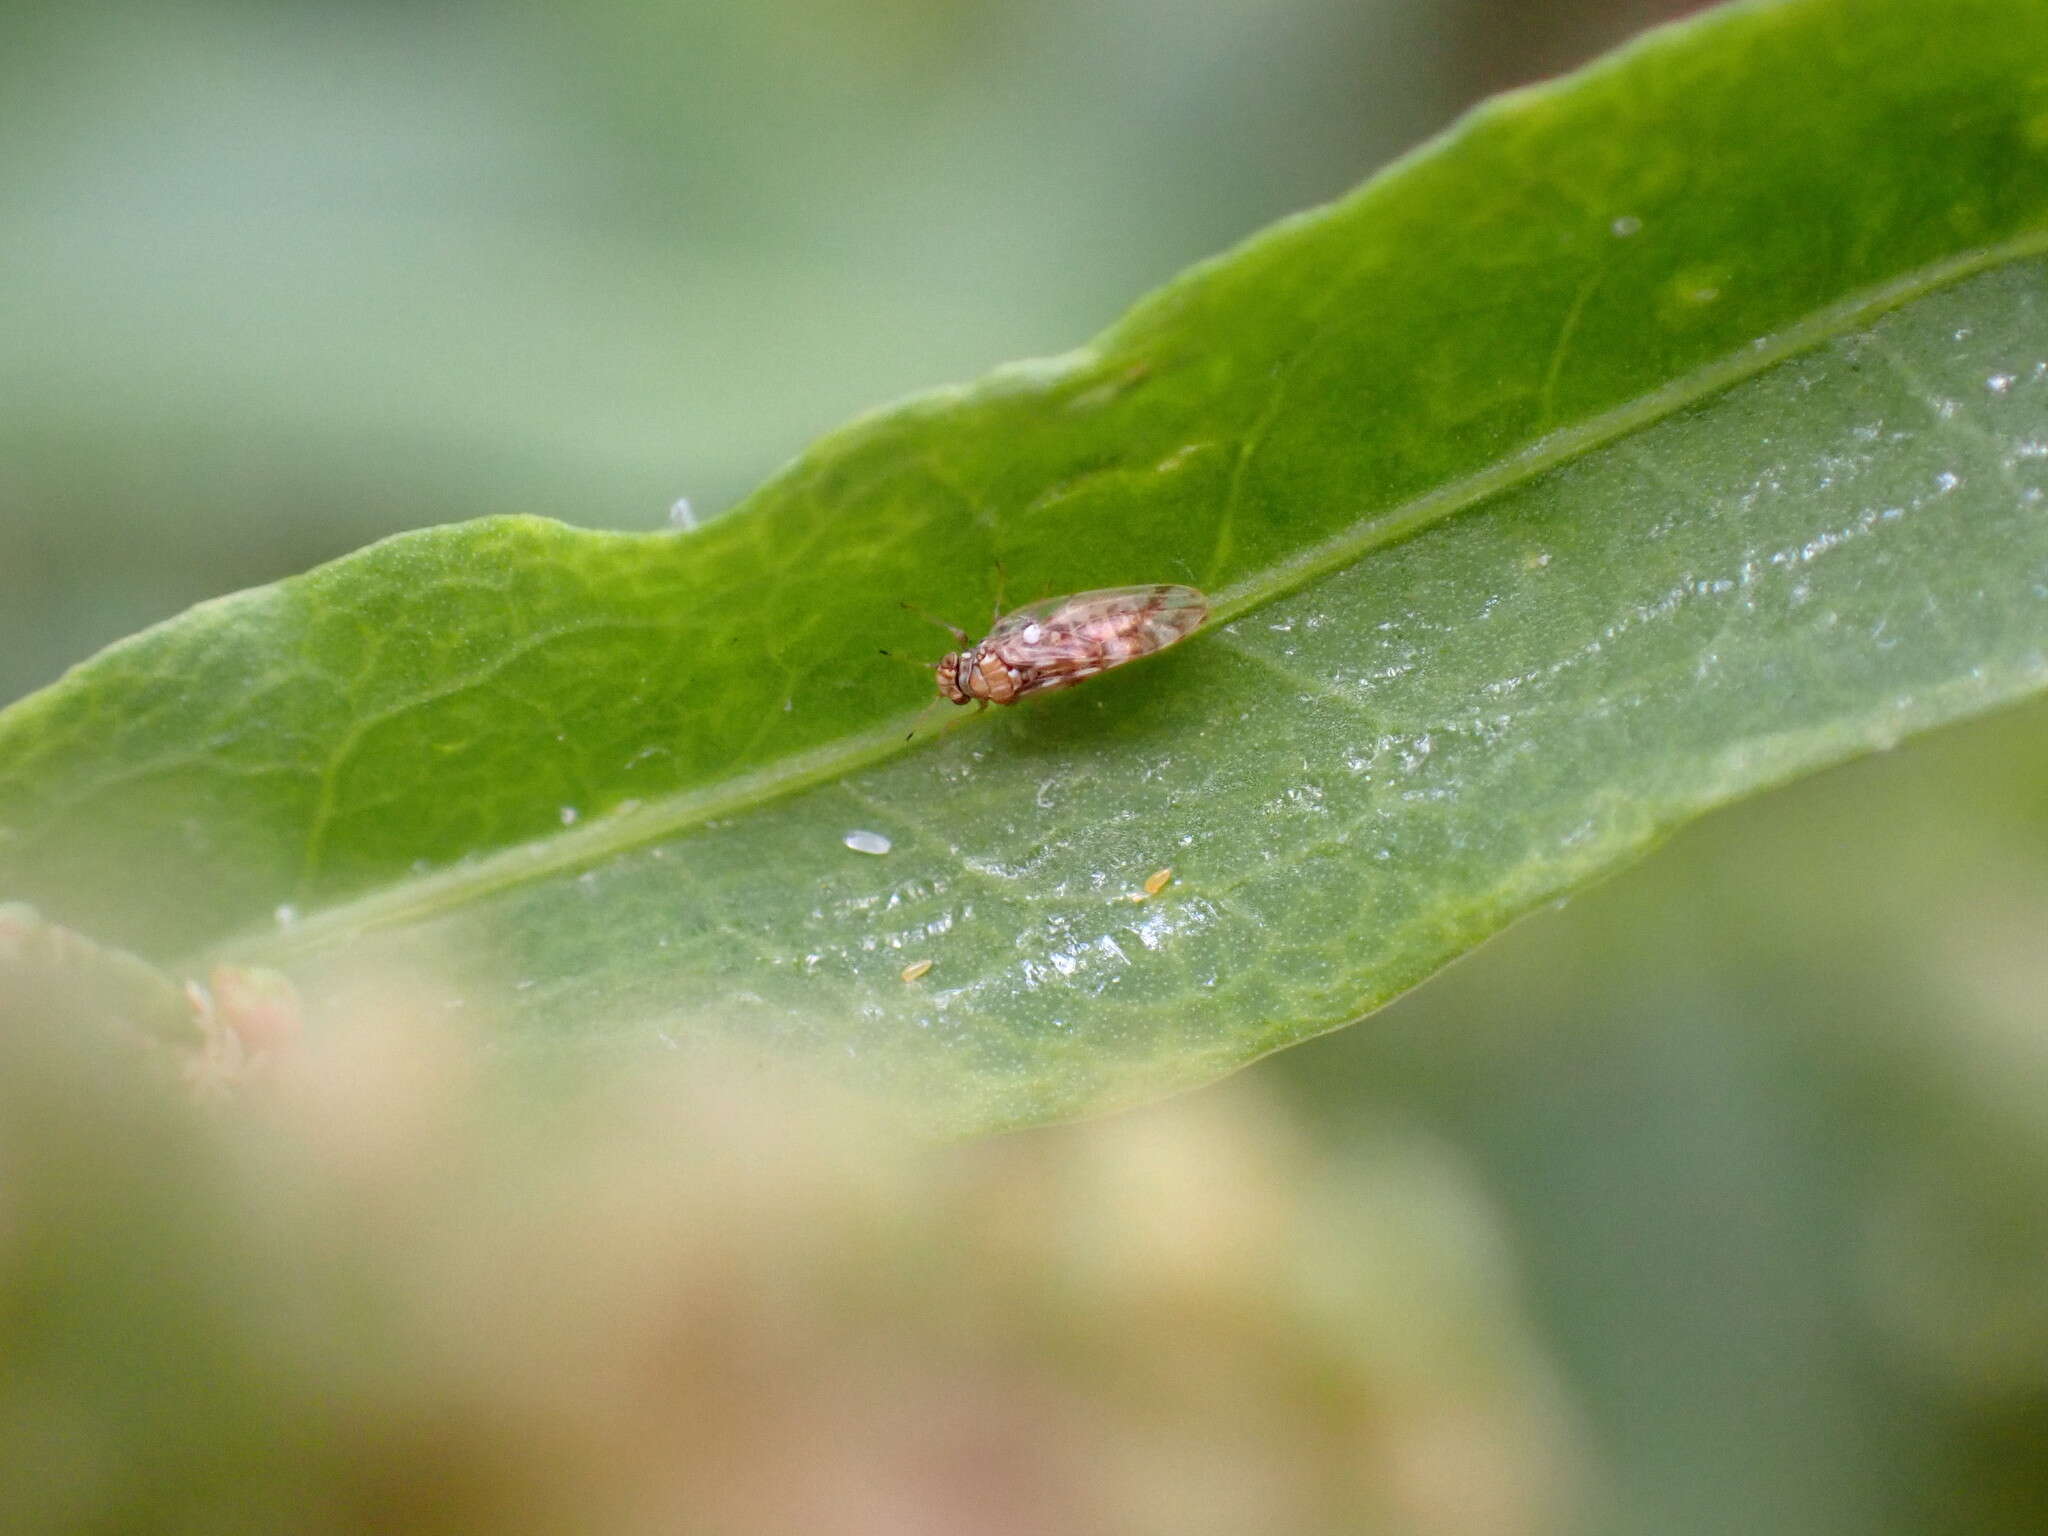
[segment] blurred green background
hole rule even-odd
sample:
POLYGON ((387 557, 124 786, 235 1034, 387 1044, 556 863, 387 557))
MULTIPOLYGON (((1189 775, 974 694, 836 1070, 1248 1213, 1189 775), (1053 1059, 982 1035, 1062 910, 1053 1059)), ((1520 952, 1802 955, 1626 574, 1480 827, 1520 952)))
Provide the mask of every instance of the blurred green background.
MULTIPOLYGON (((0 24, 0 702, 41 684, 97 646, 202 598, 293 572, 394 530, 521 510, 607 527, 659 527, 677 497, 715 516, 823 429, 893 396, 1077 343, 1179 267, 1353 183, 1484 93, 1568 66, 1680 6, 1672 0, 608 0, 518 4, 206 1, 176 5, 7 4, 0 24)), ((1526 923, 1383 1015, 1253 1070, 1334 1165, 1395 1141, 1459 1182, 1514 1288, 1590 1470, 1585 1529, 1664 1532, 2048 1531, 2048 711, 2034 709, 1915 744, 1710 820, 1639 870, 1526 923)))

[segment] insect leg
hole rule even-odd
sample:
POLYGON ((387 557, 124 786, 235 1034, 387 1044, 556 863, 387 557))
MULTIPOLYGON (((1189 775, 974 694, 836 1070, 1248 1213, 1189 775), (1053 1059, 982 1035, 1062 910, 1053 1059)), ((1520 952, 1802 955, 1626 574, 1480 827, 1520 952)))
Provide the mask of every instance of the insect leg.
POLYGON ((934 706, 944 701, 942 697, 936 695, 929 699, 914 719, 912 726, 903 739, 907 741, 911 740, 922 726, 931 713, 934 706))

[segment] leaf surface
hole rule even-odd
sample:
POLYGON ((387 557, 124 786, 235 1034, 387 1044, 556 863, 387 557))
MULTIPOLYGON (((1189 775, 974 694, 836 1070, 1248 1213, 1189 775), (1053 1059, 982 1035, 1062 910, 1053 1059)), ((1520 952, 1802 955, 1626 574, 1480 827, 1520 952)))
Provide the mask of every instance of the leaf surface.
POLYGON ((956 1129, 1023 1123, 1189 1083, 1369 1011, 1520 914, 1632 858, 1685 820, 1757 788, 2040 689, 2048 667, 2048 10, 1997 4, 1804 0, 1727 10, 1658 34, 1570 81, 1500 99, 1355 194, 1180 277, 1089 348, 882 412, 826 439, 732 516, 688 535, 601 535, 509 518, 426 531, 193 612, 110 650, 0 717, 0 891, 160 961, 214 952, 287 967, 315 999, 340 976, 399 966, 528 1056, 721 1037, 828 1059, 956 1129), (874 654, 941 650, 901 598, 973 625, 988 612, 1001 563, 1016 598, 1142 581, 1194 581, 1218 599, 1219 621, 1169 655, 906 745, 901 736, 931 681, 874 654), (850 832, 886 837, 886 855, 850 849, 850 832))

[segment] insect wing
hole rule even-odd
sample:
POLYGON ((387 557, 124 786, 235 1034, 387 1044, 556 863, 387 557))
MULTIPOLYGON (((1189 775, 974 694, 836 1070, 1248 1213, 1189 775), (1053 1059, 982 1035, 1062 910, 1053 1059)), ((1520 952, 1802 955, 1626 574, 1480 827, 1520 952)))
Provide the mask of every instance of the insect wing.
POLYGON ((1207 600, 1193 588, 1176 585, 1152 585, 1097 590, 1041 601, 1016 610, 997 621, 982 644, 1002 646, 1006 654, 1024 654, 1039 648, 1065 651, 1080 643, 1114 638, 1136 641, 1143 647, 1135 654, 1147 654, 1188 635, 1207 618, 1207 600))
POLYGON ((1161 584, 1091 591, 1028 606, 1002 618, 982 645, 1028 679, 1023 692, 1043 691, 1066 686, 1169 646, 1196 629, 1207 618, 1207 601, 1195 588, 1161 584))

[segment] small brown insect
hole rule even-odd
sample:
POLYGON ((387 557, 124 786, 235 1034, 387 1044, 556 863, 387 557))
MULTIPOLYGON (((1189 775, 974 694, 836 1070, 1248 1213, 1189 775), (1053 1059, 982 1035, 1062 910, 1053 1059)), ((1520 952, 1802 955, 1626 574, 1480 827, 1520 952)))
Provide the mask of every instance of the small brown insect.
POLYGON ((938 692, 955 704, 1012 704, 1027 695, 1071 686, 1097 674, 1167 648, 1197 629, 1208 616, 1208 600, 1197 590, 1183 585, 1158 584, 1090 591, 1032 604, 999 618, 981 643, 969 646, 967 633, 948 624, 965 649, 946 654, 935 667, 938 692))
POLYGON ((933 969, 935 963, 930 957, 909 963, 902 969, 901 978, 905 983, 911 983, 920 979, 933 969))

